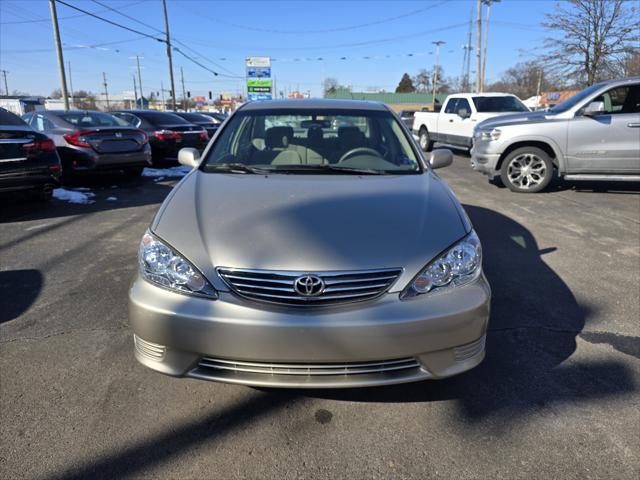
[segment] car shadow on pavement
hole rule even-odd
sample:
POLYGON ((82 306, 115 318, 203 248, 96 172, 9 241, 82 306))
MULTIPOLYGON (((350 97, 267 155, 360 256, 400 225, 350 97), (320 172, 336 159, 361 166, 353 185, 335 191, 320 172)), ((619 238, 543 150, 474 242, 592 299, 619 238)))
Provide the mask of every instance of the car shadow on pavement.
POLYGON ((455 400, 459 402, 460 421, 469 423, 481 421, 488 416, 499 414, 523 415, 542 408, 565 402, 585 402, 608 396, 628 395, 637 390, 630 370, 623 364, 612 360, 600 361, 572 357, 576 349, 576 339, 588 318, 596 313, 591 306, 579 305, 570 288, 544 261, 542 255, 556 249, 540 250, 533 236, 526 228, 509 217, 488 209, 470 205, 464 205, 483 244, 485 272, 492 287, 492 310, 487 339, 487 357, 478 367, 459 376, 446 379, 378 388, 335 390, 306 390, 303 394, 310 397, 363 402, 420 402, 455 400))
POLYGON ((43 288, 44 282, 43 274, 39 270, 31 269, 13 270, 0 271, 0 324, 16 319, 30 308, 35 302, 43 288))
POLYGON ((82 201, 84 196, 85 203, 73 203, 55 198, 48 202, 37 201, 31 200, 21 192, 0 193, 0 224, 19 221, 41 220, 82 215, 102 211, 156 204, 160 204, 180 178, 168 175, 164 177, 139 177, 133 178, 117 173, 106 172, 100 175, 96 174, 84 176, 77 179, 70 185, 63 185, 63 189, 71 192, 82 201))

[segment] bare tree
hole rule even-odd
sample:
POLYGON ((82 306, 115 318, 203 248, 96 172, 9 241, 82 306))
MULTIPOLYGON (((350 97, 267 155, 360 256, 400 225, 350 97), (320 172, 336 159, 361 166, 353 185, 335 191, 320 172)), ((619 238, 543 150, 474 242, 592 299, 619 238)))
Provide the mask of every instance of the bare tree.
POLYGON ((328 77, 324 79, 323 84, 324 94, 330 93, 335 93, 340 87, 339 83, 337 79, 332 77, 328 77))
POLYGON ((507 92, 512 93, 523 99, 536 95, 539 81, 541 91, 546 91, 559 87, 547 78, 541 66, 534 62, 530 61, 529 62, 519 63, 508 69, 503 73, 498 81, 486 86, 485 91, 494 92, 507 92))
POLYGON ((424 93, 428 93, 431 89, 431 82, 432 74, 426 69, 421 69, 412 79, 417 92, 424 93))
POLYGON ((624 60, 630 52, 637 50, 637 43, 640 38, 640 24, 637 9, 632 2, 621 0, 568 0, 562 4, 557 4, 555 12, 546 14, 546 20, 542 26, 553 32, 553 36, 547 37, 544 42, 545 52, 540 58, 558 77, 572 78, 579 84, 591 85, 597 82, 620 74, 624 60))

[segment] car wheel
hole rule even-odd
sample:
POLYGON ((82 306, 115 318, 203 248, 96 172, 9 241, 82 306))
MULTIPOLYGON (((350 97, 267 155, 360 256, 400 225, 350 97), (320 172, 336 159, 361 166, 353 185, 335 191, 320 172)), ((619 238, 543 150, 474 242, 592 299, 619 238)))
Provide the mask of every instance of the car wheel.
POLYGON ((129 168, 125 170, 125 174, 128 176, 133 177, 139 176, 143 173, 144 167, 132 167, 134 168, 129 168))
POLYGON ((431 150, 433 146, 433 142, 430 141, 430 137, 428 132, 426 128, 422 126, 419 132, 419 145, 423 151, 427 151, 431 150))
POLYGON ((53 196, 53 187, 49 186, 45 186, 38 189, 36 189, 30 192, 30 197, 34 200, 38 201, 47 202, 51 200, 53 196))
POLYGON ((551 159, 548 154, 539 148, 531 147, 524 147, 515 150, 508 155, 504 160, 502 164, 500 177, 505 186, 512 191, 522 193, 534 193, 539 192, 546 188, 552 179, 554 168, 551 159))

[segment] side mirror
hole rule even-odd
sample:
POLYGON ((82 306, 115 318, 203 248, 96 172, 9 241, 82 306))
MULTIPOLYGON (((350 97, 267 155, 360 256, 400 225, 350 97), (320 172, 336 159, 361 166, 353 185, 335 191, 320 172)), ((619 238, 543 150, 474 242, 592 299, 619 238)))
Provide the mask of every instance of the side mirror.
POLYGON ((466 108, 462 108, 458 110, 457 114, 463 119, 469 118, 471 114, 470 113, 466 108))
POLYGON ((198 150, 194 148, 183 148, 179 150, 178 156, 178 160, 180 164, 188 167, 193 168, 197 167, 200 161, 200 154, 198 150))
POLYGON ((451 151, 447 149, 438 149, 432 151, 429 158, 429 163, 433 169, 437 169, 447 167, 453 163, 453 155, 451 151))
POLYGON ((605 112, 605 109, 604 102, 600 101, 593 101, 587 105, 583 113, 584 116, 592 116, 605 112))

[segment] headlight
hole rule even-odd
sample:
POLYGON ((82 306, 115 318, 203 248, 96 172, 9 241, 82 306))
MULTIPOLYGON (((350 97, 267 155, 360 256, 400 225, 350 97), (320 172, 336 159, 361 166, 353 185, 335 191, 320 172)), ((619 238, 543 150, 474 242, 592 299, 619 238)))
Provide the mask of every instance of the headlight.
POLYGON ((165 288, 183 293, 207 296, 214 299, 218 297, 217 292, 201 273, 183 257, 147 231, 142 238, 139 249, 139 269, 142 276, 149 281, 165 288))
POLYGON ((473 230, 468 235, 434 260, 416 276, 412 282, 401 294, 400 299, 410 298, 433 291, 465 284, 477 278, 481 272, 482 254, 481 244, 476 234, 473 230))
POLYGON ((494 141, 499 139, 501 134, 501 130, 497 128, 488 129, 487 130, 481 129, 476 129, 474 132, 474 138, 477 140, 494 141))

